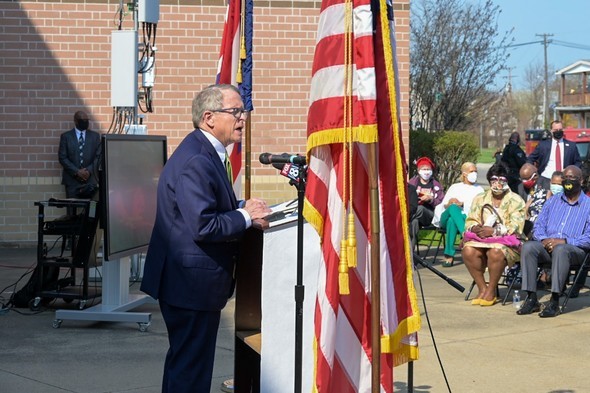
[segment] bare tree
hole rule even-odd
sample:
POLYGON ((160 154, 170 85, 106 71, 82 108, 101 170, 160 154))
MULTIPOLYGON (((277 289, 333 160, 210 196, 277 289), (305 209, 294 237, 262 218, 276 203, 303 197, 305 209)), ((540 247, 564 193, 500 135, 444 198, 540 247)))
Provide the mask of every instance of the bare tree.
POLYGON ((488 106, 494 95, 486 94, 498 73, 503 70, 508 56, 506 49, 511 33, 506 31, 501 38, 498 31, 497 18, 501 10, 489 0, 482 3, 467 3, 461 0, 422 0, 415 3, 412 10, 411 51, 411 68, 410 72, 411 84, 410 114, 414 128, 422 127, 431 130, 466 130, 472 122, 475 114, 488 106))

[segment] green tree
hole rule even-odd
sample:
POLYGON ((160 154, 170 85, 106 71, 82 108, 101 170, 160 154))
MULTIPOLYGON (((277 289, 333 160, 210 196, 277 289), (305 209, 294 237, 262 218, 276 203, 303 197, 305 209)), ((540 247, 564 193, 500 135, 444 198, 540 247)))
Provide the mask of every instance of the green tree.
POLYGON ((511 32, 500 33, 497 20, 501 10, 492 0, 477 2, 466 2, 462 0, 420 0, 412 2, 410 64, 410 82, 411 86, 410 107, 411 122, 417 127, 423 127, 432 131, 455 130, 467 130, 474 120, 474 116, 489 105, 495 98, 485 93, 491 88, 498 73, 505 69, 505 63, 508 56, 507 47, 511 39, 511 32))
POLYGON ((440 137, 436 138, 434 145, 434 161, 438 168, 437 180, 441 183, 446 191, 453 183, 457 182, 460 176, 460 171, 461 165, 465 162, 476 162, 479 152, 478 140, 474 134, 468 132, 458 131, 446 131, 440 137))

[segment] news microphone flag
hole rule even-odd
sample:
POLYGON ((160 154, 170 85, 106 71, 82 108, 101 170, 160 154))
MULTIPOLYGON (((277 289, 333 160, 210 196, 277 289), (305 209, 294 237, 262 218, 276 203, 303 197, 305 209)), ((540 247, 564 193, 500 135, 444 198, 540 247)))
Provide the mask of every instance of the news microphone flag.
MULTIPOLYGON (((252 58, 253 23, 253 0, 230 0, 228 4, 217 69, 216 84, 231 84, 238 87, 246 110, 253 111, 252 96, 252 71, 253 67, 252 58)), ((233 172, 233 184, 236 195, 241 195, 241 183, 242 165, 241 142, 227 147, 233 172)))
POLYGON ((321 263, 315 309, 314 334, 314 392, 371 392, 372 365, 376 359, 380 364, 379 391, 393 393, 393 367, 418 358, 417 332, 420 327, 420 316, 414 287, 410 244, 405 159, 400 127, 393 30, 393 8, 391 2, 384 0, 323 0, 313 65, 307 133, 308 174, 304 212, 305 218, 317 231, 321 240, 321 263), (374 357, 371 340, 371 285, 370 274, 371 236, 379 236, 380 298, 380 358, 374 357), (377 164, 378 220, 372 221, 370 213, 370 169, 377 164), (376 160, 372 160, 369 154, 370 143, 376 143, 376 160))

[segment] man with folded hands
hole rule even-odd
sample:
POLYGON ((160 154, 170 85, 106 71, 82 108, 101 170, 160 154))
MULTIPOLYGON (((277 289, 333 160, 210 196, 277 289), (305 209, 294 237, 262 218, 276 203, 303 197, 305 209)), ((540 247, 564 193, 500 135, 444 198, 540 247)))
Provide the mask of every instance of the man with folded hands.
POLYGON ((526 291, 528 295, 521 309, 517 311, 518 316, 540 311, 540 304, 537 298, 536 289, 536 281, 538 264, 551 264, 551 298, 539 315, 541 317, 555 317, 560 313, 559 304, 559 297, 568 277, 571 266, 581 265, 586 253, 590 248, 590 198, 582 192, 582 170, 576 166, 570 165, 564 169, 563 183, 564 191, 547 200, 533 227, 533 240, 524 243, 521 253, 522 289, 526 291))

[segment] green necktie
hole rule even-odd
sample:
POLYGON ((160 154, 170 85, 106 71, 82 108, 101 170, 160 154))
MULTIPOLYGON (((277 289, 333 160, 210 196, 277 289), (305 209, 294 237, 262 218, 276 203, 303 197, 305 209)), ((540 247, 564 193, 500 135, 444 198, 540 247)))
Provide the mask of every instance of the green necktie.
POLYGON ((231 162, 229 159, 227 152, 226 151, 225 157, 224 164, 229 182, 231 183, 229 184, 233 184, 233 174, 231 162))

